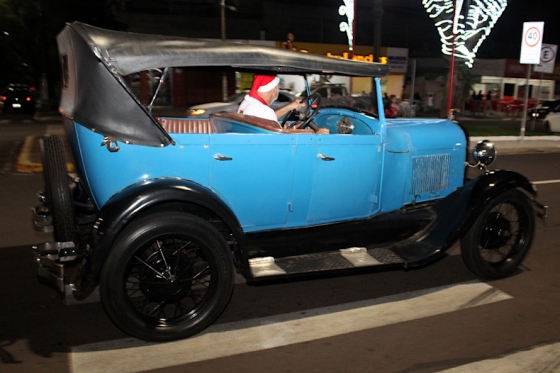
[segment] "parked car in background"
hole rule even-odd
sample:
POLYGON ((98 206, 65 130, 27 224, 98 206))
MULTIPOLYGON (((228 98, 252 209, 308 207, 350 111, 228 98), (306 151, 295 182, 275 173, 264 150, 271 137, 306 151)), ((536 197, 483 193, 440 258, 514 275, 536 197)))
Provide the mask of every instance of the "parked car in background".
POLYGON ((2 90, 1 96, 3 104, 3 112, 7 112, 18 111, 30 113, 34 111, 35 99, 35 89, 23 84, 10 84, 2 90))
POLYGON ((527 110, 528 114, 527 113, 528 117, 532 118, 534 117, 538 119, 541 119, 547 116, 548 113, 550 112, 559 105, 560 105, 560 100, 546 100, 539 104, 538 106, 530 108, 527 110))
POLYGON ((544 124, 546 129, 548 133, 560 132, 560 104, 559 104, 546 115, 544 119, 544 124))
MULTIPOLYGON (((187 117, 207 118, 212 114, 223 111, 236 112, 240 104, 248 93, 249 92, 241 92, 230 96, 225 102, 213 102, 195 105, 187 109, 186 113, 187 117)), ((275 110, 284 106, 295 99, 296 96, 284 90, 280 90, 278 98, 270 106, 275 110)))
MULTIPOLYGON (((323 83, 323 84, 312 86, 310 88, 311 95, 316 94, 320 95, 322 99, 321 100, 323 106, 342 106, 353 107, 357 109, 370 110, 373 105, 369 96, 355 95, 351 95, 346 86, 339 83, 323 83)), ((306 90, 298 94, 298 97, 306 97, 307 95, 306 90)))

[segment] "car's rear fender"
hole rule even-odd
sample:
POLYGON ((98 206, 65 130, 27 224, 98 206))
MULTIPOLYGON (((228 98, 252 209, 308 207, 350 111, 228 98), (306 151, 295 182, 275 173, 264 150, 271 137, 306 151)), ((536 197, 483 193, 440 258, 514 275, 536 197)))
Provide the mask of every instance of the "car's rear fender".
POLYGON ((395 249, 396 253, 414 265, 421 265, 424 259, 428 259, 433 255, 450 247, 467 232, 488 203, 499 195, 511 189, 521 189, 528 193, 532 198, 536 198, 536 192, 532 184, 527 178, 516 172, 501 170, 489 172, 482 176, 468 182, 451 194, 434 205, 433 209, 438 215, 433 229, 423 240, 395 249))
POLYGON ((241 253, 240 247, 244 245, 244 237, 239 222, 230 208, 226 205, 210 190, 191 181, 173 178, 162 178, 147 181, 132 185, 111 198, 103 207, 94 223, 88 242, 90 249, 86 272, 76 282, 78 298, 82 292, 86 296, 87 290, 96 285, 100 272, 117 236, 132 221, 147 214, 164 211, 181 211, 194 214, 209 220, 213 224, 223 233, 226 240, 235 251, 236 263, 247 263, 247 258, 239 257, 247 255, 241 253))

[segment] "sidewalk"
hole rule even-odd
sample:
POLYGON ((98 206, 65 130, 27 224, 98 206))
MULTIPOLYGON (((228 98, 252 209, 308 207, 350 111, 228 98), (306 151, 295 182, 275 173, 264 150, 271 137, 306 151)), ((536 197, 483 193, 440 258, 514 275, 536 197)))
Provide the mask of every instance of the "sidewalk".
POLYGON ((518 136, 492 136, 488 137, 469 137, 469 147, 472 149, 479 141, 488 140, 495 144, 498 154, 539 153, 543 153, 560 152, 560 136, 526 136, 522 139, 518 136))

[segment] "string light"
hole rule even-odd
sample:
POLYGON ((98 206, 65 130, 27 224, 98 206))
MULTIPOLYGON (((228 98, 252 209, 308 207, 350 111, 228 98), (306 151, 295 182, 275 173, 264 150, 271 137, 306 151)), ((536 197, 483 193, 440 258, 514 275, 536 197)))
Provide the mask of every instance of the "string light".
POLYGON ((455 33, 455 56, 462 59, 468 67, 472 67, 478 49, 489 34, 507 6, 507 0, 455 0, 455 7, 453 0, 421 0, 430 18, 432 18, 440 36, 442 47, 442 53, 448 55, 452 54, 454 35, 455 33))

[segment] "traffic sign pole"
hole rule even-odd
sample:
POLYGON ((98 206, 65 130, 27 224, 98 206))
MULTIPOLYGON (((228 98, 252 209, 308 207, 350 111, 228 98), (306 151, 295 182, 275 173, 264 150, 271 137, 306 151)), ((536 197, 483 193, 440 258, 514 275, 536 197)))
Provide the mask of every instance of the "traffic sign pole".
POLYGON ((525 96, 522 121, 521 124, 520 137, 523 141, 526 129, 526 120, 528 107, 529 89, 529 83, 531 72, 531 63, 536 65, 540 63, 541 59, 542 35, 543 35, 544 22, 525 22, 523 25, 523 32, 521 48, 520 63, 523 64, 527 64, 527 76, 525 88, 525 96))

